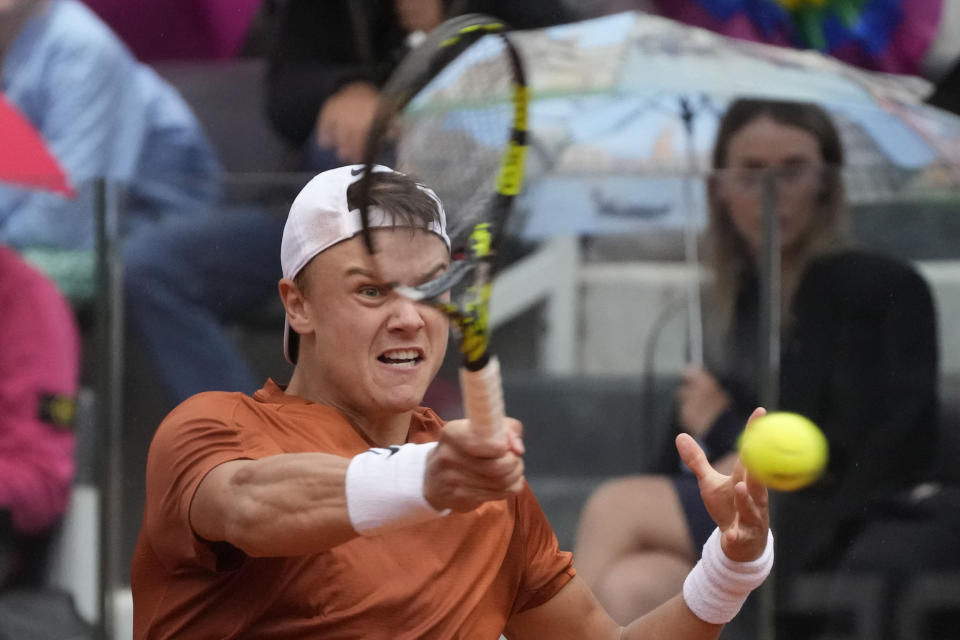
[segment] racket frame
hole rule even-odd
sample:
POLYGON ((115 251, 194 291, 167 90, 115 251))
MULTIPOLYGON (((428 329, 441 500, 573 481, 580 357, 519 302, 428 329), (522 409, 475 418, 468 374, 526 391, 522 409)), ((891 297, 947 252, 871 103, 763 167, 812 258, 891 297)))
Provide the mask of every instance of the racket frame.
MULTIPOLYGON (((361 178, 359 190, 368 194, 374 172, 370 170, 384 150, 395 118, 432 79, 478 40, 489 35, 501 37, 512 74, 511 87, 512 119, 509 137, 501 157, 487 217, 471 229, 464 256, 436 279, 415 287, 394 285, 393 290, 401 295, 438 308, 449 317, 458 334, 463 362, 460 373, 465 412, 474 430, 488 436, 502 435, 504 408, 499 361, 490 352, 489 308, 497 245, 516 196, 522 188, 527 147, 527 119, 529 96, 522 59, 507 35, 507 26, 498 19, 480 14, 467 14, 446 21, 438 27, 402 61, 381 91, 381 100, 365 146, 364 165, 367 169, 361 178), (467 302, 461 303, 447 300, 444 294, 471 277, 466 293, 467 302)), ((370 225, 370 211, 365 197, 360 210, 365 247, 372 256, 375 252, 370 225)))

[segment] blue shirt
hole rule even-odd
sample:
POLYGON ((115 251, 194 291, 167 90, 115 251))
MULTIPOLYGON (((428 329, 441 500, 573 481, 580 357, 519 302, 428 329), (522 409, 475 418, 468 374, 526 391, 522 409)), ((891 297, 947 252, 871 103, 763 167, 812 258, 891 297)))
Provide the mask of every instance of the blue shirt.
POLYGON ((56 0, 28 20, 9 48, 0 71, 0 86, 9 101, 18 107, 40 132, 79 194, 73 201, 54 194, 0 184, 0 241, 18 248, 37 247, 84 249, 92 247, 95 227, 91 184, 99 177, 107 178, 120 188, 123 232, 128 233, 152 219, 168 215, 193 215, 207 213, 219 195, 220 165, 198 122, 177 92, 148 67, 139 63, 103 22, 77 0, 56 0))

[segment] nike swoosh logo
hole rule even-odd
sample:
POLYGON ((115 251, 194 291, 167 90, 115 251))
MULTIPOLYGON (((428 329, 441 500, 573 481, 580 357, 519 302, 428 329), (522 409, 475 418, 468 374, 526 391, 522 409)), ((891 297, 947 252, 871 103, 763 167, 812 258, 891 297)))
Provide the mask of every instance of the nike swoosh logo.
POLYGON ((377 455, 382 455, 386 454, 388 458, 392 456, 400 451, 400 446, 395 445, 391 445, 385 448, 372 448, 368 450, 368 451, 377 455))
POLYGON ((352 168, 350 172, 352 176, 356 176, 361 174, 364 170, 365 169, 361 167, 359 168, 352 168))

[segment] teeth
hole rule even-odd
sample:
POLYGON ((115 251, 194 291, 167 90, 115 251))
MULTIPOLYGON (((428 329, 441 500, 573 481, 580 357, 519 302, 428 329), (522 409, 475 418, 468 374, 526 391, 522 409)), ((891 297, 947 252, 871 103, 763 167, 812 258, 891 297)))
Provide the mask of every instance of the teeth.
POLYGON ((414 367, 420 359, 419 351, 415 350, 394 350, 385 353, 378 358, 382 361, 393 366, 404 367, 414 367))
POLYGON ((418 358, 418 352, 415 350, 396 350, 387 352, 382 356, 391 360, 413 360, 418 358))

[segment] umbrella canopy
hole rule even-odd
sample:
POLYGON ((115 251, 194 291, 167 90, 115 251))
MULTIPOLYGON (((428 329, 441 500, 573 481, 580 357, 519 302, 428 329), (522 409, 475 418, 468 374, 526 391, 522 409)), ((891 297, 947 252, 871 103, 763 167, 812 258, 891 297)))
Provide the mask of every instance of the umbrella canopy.
MULTIPOLYGON (((720 117, 731 99, 746 97, 813 102, 829 110, 841 131, 847 159, 847 191, 853 201, 901 199, 932 188, 949 189, 960 185, 960 118, 922 102, 932 87, 922 78, 868 72, 819 53, 739 40, 644 12, 628 12, 550 28, 518 32, 514 38, 524 58, 533 95, 530 111, 531 152, 527 161, 528 183, 519 200, 527 238, 573 233, 601 234, 696 225, 704 220, 703 179, 720 117)), ((478 110, 501 108, 489 95, 475 95, 473 75, 486 73, 482 56, 467 54, 452 65, 417 97, 412 108, 446 112, 446 135, 456 135, 478 110)), ((445 132, 433 130, 424 133, 424 145, 445 132)))
POLYGON ((58 162, 49 151, 45 142, 33 126, 4 96, 0 93, 0 130, 3 142, 0 146, 0 180, 34 188, 56 192, 72 198, 74 191, 58 162))
MULTIPOLYGON (((930 84, 918 78, 867 72, 818 53, 737 40, 657 16, 635 11, 516 35, 528 65, 535 98, 531 110, 531 126, 537 151, 529 165, 540 178, 531 181, 524 200, 530 215, 526 232, 535 236, 568 232, 613 233, 636 228, 637 222, 684 224, 690 206, 689 175, 706 172, 720 115, 730 101, 740 96, 812 102, 828 109, 841 130, 849 166, 848 189, 853 200, 889 198, 920 189, 956 186, 960 151, 960 118, 922 103, 930 84)), ((695 197, 702 197, 701 180, 697 180, 695 197)))

